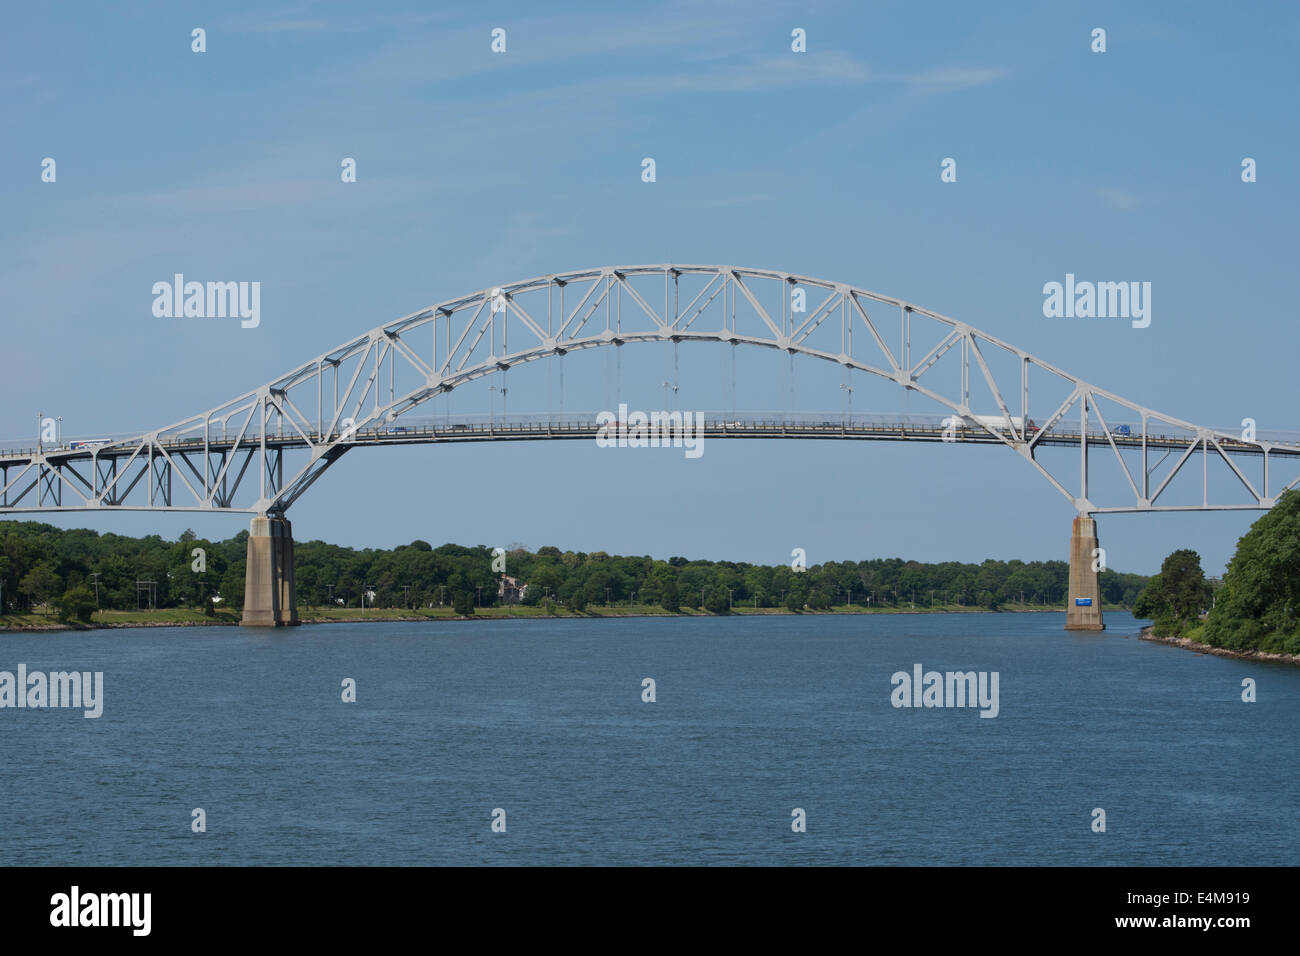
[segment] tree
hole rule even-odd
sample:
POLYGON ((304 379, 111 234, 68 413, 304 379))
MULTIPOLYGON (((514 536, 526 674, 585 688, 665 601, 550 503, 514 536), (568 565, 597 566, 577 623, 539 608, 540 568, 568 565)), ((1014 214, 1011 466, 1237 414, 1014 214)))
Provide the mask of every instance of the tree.
POLYGON ((727 590, 721 587, 715 586, 707 592, 704 609, 715 614, 730 614, 730 602, 727 590))
POLYGON ((1140 619, 1154 620, 1160 616, 1164 608, 1163 602, 1158 597, 1161 593, 1162 588, 1160 575, 1158 574, 1149 579, 1146 585, 1138 595, 1133 605, 1133 615, 1140 619))
POLYGON ((239 610, 243 608, 246 571, 246 560, 239 560, 230 564, 222 578, 219 590, 223 605, 228 608, 239 610))
POLYGON ((1239 541, 1206 623, 1205 638, 1208 643, 1230 649, 1255 649, 1277 653, 1300 654, 1300 489, 1283 493, 1273 508, 1258 519, 1239 541))
POLYGON ((466 616, 472 616, 475 612, 475 593, 470 591, 462 590, 458 590, 454 593, 452 605, 454 612, 459 615, 466 616))
POLYGON ((33 605, 43 603, 60 590, 61 583, 59 577, 47 563, 39 562, 23 577, 19 584, 20 590, 28 596, 30 601, 33 605))
POLYGON ((680 611, 678 586, 676 581, 671 578, 664 578, 661 583, 661 594, 660 603, 661 607, 670 612, 675 613, 680 611))
POLYGON ((808 601, 808 594, 806 586, 800 580, 793 581, 785 597, 785 607, 792 612, 800 612, 808 601))
POLYGON ((553 597, 559 594, 560 590, 564 583, 564 579, 559 568, 550 559, 537 562, 528 578, 528 589, 525 599, 525 603, 537 603, 549 596, 553 597))
POLYGON ((94 594, 83 585, 68 589, 55 603, 56 610, 60 621, 67 623, 75 620, 85 623, 90 622, 96 609, 94 594))
POLYGON ((818 586, 809 592, 807 600, 808 607, 813 610, 824 611, 832 606, 833 596, 833 591, 824 586, 818 586))
POLYGON ((1135 604, 1135 615, 1154 620, 1156 632, 1163 636, 1179 636, 1199 619, 1200 612, 1208 606, 1211 592, 1203 574, 1198 553, 1189 549, 1181 549, 1169 555, 1162 564, 1161 572, 1150 580, 1135 604))

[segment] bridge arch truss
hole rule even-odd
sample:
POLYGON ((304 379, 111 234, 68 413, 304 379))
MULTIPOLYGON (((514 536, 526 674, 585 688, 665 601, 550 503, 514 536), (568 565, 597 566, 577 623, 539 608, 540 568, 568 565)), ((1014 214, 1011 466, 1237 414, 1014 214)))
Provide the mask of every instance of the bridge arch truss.
MULTIPOLYGON (((727 266, 661 264, 594 268, 502 284, 424 308, 362 334, 229 401, 161 428, 107 442, 0 451, 0 512, 146 509, 282 514, 349 449, 392 441, 393 424, 439 395, 518 366, 588 349, 656 342, 711 342, 771 349, 817 359, 866 374, 928 398, 950 413, 942 427, 915 427, 896 435, 874 429, 806 430, 786 437, 886 438, 1002 444, 1025 459, 1082 514, 1129 511, 1267 509, 1300 478, 1276 480, 1270 470, 1300 464, 1300 442, 1243 436, 1164 415, 1085 381, 1018 347, 962 322, 905 301, 840 283, 783 272, 727 266), (1096 458, 1113 456, 1123 492, 1095 500, 1091 478, 1096 458), (1038 454, 1043 447, 1077 445, 1078 473, 1064 478, 1045 467, 1038 454), (1201 471, 1200 503, 1166 503, 1172 482, 1201 471), (1208 476, 1211 459, 1233 477, 1236 498, 1220 500, 1208 476), (1030 376, 1044 376, 1056 385, 1051 400, 1030 410, 1030 376)), ((456 433, 434 428, 419 431, 403 441, 576 437, 551 430, 525 435, 456 433)), ((772 433, 732 421, 724 437, 772 437, 772 433)))

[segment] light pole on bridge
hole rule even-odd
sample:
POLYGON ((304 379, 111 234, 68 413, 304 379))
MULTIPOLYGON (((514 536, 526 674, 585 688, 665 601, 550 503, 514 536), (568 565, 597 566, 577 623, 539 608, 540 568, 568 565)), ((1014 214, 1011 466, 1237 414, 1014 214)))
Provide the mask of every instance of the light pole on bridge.
POLYGON ((501 391, 503 398, 503 421, 506 416, 507 412, 506 398, 507 394, 507 388, 503 385, 499 387, 493 384, 488 387, 490 394, 490 430, 494 425, 495 421, 494 400, 494 392, 501 391))

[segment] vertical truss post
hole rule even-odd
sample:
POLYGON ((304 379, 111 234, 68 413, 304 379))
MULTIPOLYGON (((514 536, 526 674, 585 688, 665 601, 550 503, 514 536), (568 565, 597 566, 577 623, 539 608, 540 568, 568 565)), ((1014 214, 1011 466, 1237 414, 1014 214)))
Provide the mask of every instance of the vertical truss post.
POLYGON ((1148 447, 1148 426, 1149 420, 1147 415, 1143 414, 1142 419, 1142 444, 1141 451, 1143 471, 1142 488, 1142 498, 1144 502, 1149 502, 1150 496, 1149 479, 1150 475, 1148 447))
POLYGON ((1029 417, 1028 394, 1028 384, 1027 380, 1028 374, 1029 360, 1027 356, 1022 356, 1020 365, 1021 379, 1021 409, 1022 427, 1025 439, 1028 440, 1028 425, 1029 417))
POLYGON ((258 470, 260 483, 259 490, 260 499, 265 500, 266 496, 266 435, 267 413, 265 400, 259 399, 258 405, 260 410, 261 425, 260 430, 260 454, 261 466, 258 470))
POLYGON ((1085 391, 1081 393, 1080 410, 1080 498, 1084 500, 1088 499, 1088 444, 1087 440, 1088 406, 1092 393, 1085 391))

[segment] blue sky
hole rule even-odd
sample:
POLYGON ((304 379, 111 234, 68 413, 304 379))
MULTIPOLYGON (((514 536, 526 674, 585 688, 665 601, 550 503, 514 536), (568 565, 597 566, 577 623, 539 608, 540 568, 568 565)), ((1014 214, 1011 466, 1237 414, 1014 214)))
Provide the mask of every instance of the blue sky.
MULTIPOLYGON (((62 415, 69 436, 155 428, 220 403, 369 328, 437 301, 516 279, 598 265, 668 262, 728 263, 814 275, 897 296, 966 321, 1122 396, 1199 424, 1300 430, 1295 296, 1298 7, 1277 3, 1237 13, 1206 4, 687 3, 658 5, 412 4, 58 4, 9 7, 0 36, 0 303, 0 439, 30 437, 37 412, 62 415), (195 278, 262 282, 262 324, 154 318, 150 287, 179 271, 195 278), (1152 282, 1152 325, 1139 331, 1120 321, 1044 318, 1042 285, 1065 277, 1152 282), (358 182, 340 183, 341 158, 356 158, 358 182), (957 159, 957 183, 940 183, 942 158, 957 159), (1092 28, 1107 29, 1107 52, 1090 52, 1092 28), (808 53, 790 52, 793 28, 806 29, 808 53), (641 182, 642 157, 656 158, 657 182, 641 182), (207 53, 191 52, 192 28, 207 30, 207 53), (489 51, 494 27, 506 29, 507 53, 489 51), (1257 160, 1258 182, 1240 181, 1245 156, 1257 160), (57 160, 57 182, 41 182, 42 158, 57 160)), ((676 452, 611 454, 582 442, 353 451, 292 508, 296 537, 386 547, 416 539, 781 562, 801 546, 811 561, 873 557, 1065 559, 1072 508, 1038 474, 1006 449, 872 443, 715 442, 694 462, 676 452)), ((1208 572, 1219 572, 1256 513, 1103 516, 1099 529, 1112 568, 1151 573, 1175 547, 1199 549, 1208 572)), ((55 523, 131 533, 232 535, 246 517, 130 514, 57 517, 55 523)), ((566 367, 566 410, 606 408, 601 380, 618 370, 596 353, 566 367)), ((723 408, 722 359, 711 355, 683 368, 681 407, 723 408)), ((840 373, 799 366, 799 408, 840 410, 840 373)), ((760 362, 739 356, 736 391, 751 408, 783 407, 760 362)), ((483 382, 457 394, 457 409, 487 413, 489 395, 483 382)), ((521 381, 510 411, 545 410, 543 393, 521 381)), ((907 409, 902 393, 864 408, 882 412, 907 409)), ((662 394, 627 395, 633 407, 660 408, 662 394)))

